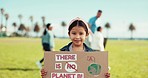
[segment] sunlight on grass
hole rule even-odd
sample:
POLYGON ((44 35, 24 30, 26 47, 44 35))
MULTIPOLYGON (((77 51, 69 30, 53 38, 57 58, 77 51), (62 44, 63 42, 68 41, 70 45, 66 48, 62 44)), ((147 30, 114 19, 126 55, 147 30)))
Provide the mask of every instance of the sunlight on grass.
MULTIPOLYGON (((43 57, 43 52, 41 44, 41 39, 39 38, 0 38, 0 78, 41 78, 40 75, 40 71, 36 65, 35 62, 39 60, 43 57)), ((106 49, 109 53, 109 65, 111 68, 111 70, 109 71, 111 74, 111 78, 148 78, 147 74, 148 72, 148 51, 148 41, 141 40, 108 40, 106 49)), ((65 45, 69 43, 71 41, 68 39, 60 39, 56 38, 55 41, 56 46, 55 50, 57 51, 65 45)))

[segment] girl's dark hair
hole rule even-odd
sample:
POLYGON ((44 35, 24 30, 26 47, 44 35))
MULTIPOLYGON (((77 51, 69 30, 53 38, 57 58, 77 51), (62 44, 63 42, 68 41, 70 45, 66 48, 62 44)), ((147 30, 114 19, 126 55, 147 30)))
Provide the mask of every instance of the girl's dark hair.
POLYGON ((46 26, 46 27, 44 30, 43 35, 46 35, 47 32, 46 28, 48 29, 49 28, 51 24, 49 22, 46 26))
POLYGON ((73 27, 78 26, 83 27, 87 35, 88 33, 89 35, 87 25, 81 20, 76 20, 74 21, 70 24, 70 25, 68 29, 68 34, 70 34, 70 30, 71 31, 73 27))

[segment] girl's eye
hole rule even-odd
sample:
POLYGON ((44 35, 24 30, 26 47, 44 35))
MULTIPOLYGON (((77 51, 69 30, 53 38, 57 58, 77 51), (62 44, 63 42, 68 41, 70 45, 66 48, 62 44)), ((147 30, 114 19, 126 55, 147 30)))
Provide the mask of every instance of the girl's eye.
POLYGON ((77 33, 72 33, 74 35, 77 33))
POLYGON ((81 35, 83 35, 83 33, 78 33, 81 35))

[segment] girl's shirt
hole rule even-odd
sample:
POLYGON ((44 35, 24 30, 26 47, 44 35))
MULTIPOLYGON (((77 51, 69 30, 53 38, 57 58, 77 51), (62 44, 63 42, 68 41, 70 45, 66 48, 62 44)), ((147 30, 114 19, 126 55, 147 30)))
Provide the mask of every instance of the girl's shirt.
MULTIPOLYGON (((72 47, 72 42, 69 43, 69 44, 60 49, 60 51, 71 51, 72 47)), ((84 47, 84 51, 87 52, 89 52, 94 51, 92 49, 88 47, 85 43, 83 43, 84 47)))
POLYGON ((44 34, 42 37, 42 44, 45 43, 49 44, 50 46, 50 48, 54 48, 55 46, 54 40, 54 36, 52 32, 53 31, 48 31, 45 36, 44 34))

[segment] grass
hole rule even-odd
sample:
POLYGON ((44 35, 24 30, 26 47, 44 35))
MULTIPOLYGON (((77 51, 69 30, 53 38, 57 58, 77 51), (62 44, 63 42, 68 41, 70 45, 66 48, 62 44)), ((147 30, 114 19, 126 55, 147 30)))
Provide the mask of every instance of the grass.
MULTIPOLYGON (((0 38, 0 78, 41 78, 40 75, 40 71, 36 65, 35 62, 39 60, 43 57, 43 52, 41 44, 41 39, 39 38, 0 38)), ((148 74, 147 76, 148 70, 148 41, 140 40, 132 40, 134 41, 128 40, 108 40, 106 50, 109 51, 109 65, 111 68, 111 70, 109 71, 111 74, 111 78, 148 78, 148 74)), ((55 39, 56 47, 55 49, 59 51, 59 49, 69 42, 71 40, 65 39, 59 39, 57 38, 55 39)))

